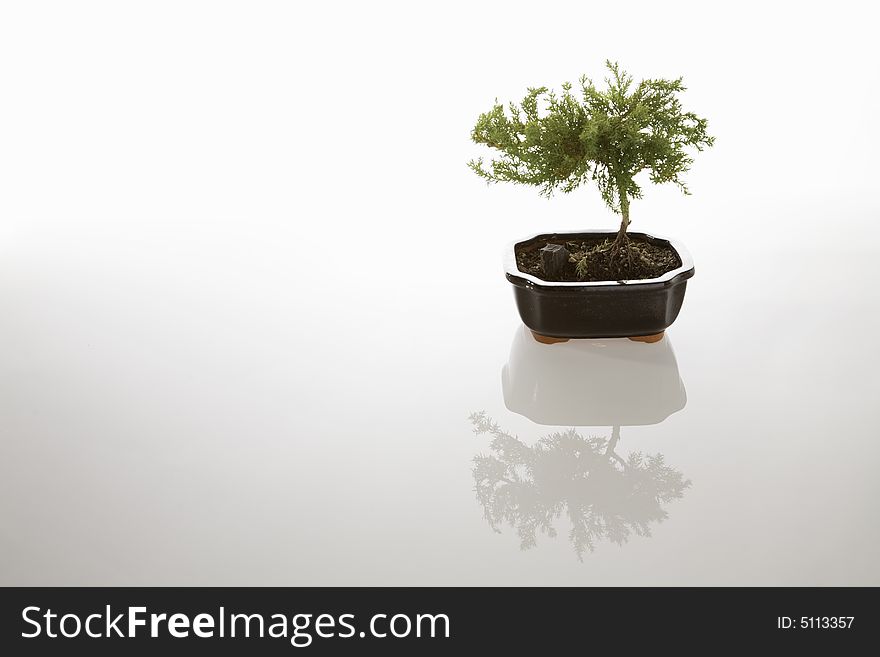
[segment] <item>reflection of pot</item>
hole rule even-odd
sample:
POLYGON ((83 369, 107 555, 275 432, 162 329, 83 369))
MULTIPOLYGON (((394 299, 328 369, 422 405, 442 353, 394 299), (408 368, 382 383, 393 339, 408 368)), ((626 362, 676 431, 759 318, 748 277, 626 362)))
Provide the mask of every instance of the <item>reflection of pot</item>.
POLYGON ((502 370, 503 395, 507 408, 540 424, 564 426, 616 426, 657 424, 686 405, 686 391, 680 378, 676 358, 668 335, 652 345, 623 339, 598 339, 573 341, 548 347, 535 341, 526 327, 521 325, 515 334, 508 362, 502 370))

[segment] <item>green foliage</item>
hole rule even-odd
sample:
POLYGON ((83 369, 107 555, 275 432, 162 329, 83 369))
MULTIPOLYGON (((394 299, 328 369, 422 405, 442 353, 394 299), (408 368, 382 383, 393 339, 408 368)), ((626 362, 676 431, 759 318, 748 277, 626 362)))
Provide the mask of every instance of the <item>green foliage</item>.
POLYGON ((544 87, 530 89, 521 103, 499 104, 480 116, 472 132, 473 141, 496 150, 499 154, 487 166, 481 157, 468 163, 471 168, 489 182, 511 182, 539 187, 541 194, 549 197, 556 191, 567 193, 592 180, 612 210, 622 215, 622 233, 629 223, 629 199, 642 197, 642 190, 634 177, 647 170, 653 183, 674 183, 687 195, 688 190, 681 177, 693 163, 688 149, 700 151, 715 141, 707 132, 707 121, 690 112, 684 112, 677 95, 686 89, 681 80, 648 79, 633 85, 633 79, 615 63, 606 61, 611 76, 606 79, 607 89, 600 90, 586 77, 580 78, 580 88, 576 96, 570 83, 563 84, 561 95, 544 87))

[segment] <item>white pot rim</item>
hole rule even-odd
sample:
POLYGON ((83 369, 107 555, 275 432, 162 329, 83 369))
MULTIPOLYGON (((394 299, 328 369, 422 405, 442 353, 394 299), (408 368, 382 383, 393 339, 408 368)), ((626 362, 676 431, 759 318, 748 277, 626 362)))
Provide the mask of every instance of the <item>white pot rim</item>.
POLYGON ((677 268, 665 273, 658 278, 614 281, 557 282, 544 280, 519 270, 516 262, 515 247, 519 244, 536 238, 542 235, 554 235, 558 236, 592 234, 613 236, 617 234, 617 230, 587 228, 579 230, 535 233, 510 243, 506 248, 504 254, 504 268, 506 274, 528 281, 536 286, 557 288, 570 287, 615 287, 621 285, 648 285, 668 282, 680 275, 694 268, 690 253, 682 243, 674 239, 653 233, 633 232, 631 234, 667 241, 673 249, 677 252, 682 264, 677 268))

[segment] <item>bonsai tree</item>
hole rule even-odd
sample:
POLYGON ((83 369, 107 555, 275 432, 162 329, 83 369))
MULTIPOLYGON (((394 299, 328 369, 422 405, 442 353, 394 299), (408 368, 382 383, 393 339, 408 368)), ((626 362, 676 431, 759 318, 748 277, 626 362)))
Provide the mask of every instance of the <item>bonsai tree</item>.
POLYGON ((552 538, 558 534, 553 524, 564 514, 571 524, 569 538, 579 560, 603 538, 622 546, 632 535, 651 536, 651 523, 662 523, 668 517, 664 504, 682 497, 691 484, 680 472, 665 464, 663 454, 649 455, 634 451, 625 460, 615 452, 620 436, 619 427, 613 427, 611 439, 596 437, 585 438, 572 429, 543 437, 532 447, 503 430, 482 412, 470 415, 475 433, 491 435, 490 454, 475 457, 473 472, 476 494, 488 523, 497 532, 504 523, 516 528, 523 550, 535 547, 538 531, 552 538))
MULTIPOLYGON (((570 83, 563 84, 561 96, 544 87, 530 88, 521 103, 510 103, 507 108, 497 102, 490 111, 480 115, 472 132, 473 141, 496 150, 498 154, 487 166, 481 158, 469 161, 470 168, 489 183, 508 182, 538 187, 541 195, 549 197, 556 191, 567 193, 590 181, 594 182, 607 205, 622 218, 615 240, 596 247, 595 252, 604 252, 610 262, 633 264, 633 254, 627 232, 631 222, 630 201, 642 197, 642 188, 635 178, 640 172, 648 171, 652 183, 675 183, 686 194, 690 193, 681 177, 691 166, 690 148, 699 151, 713 144, 714 138, 707 134, 707 121, 683 110, 677 94, 685 90, 682 80, 647 79, 634 86, 632 78, 615 63, 605 61, 611 75, 605 80, 607 88, 601 91, 586 77, 581 77, 579 93, 575 96, 570 83)), ((580 277, 585 273, 591 253, 584 253, 577 270, 580 277)))

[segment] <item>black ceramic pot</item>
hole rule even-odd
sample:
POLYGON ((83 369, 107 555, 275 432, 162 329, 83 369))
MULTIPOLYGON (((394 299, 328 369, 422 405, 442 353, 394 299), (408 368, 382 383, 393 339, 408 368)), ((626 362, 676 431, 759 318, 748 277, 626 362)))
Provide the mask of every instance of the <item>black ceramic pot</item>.
POLYGON ((616 231, 580 231, 536 235, 510 245, 505 254, 505 270, 507 279, 512 283, 518 309, 524 324, 535 333, 551 338, 600 338, 650 336, 660 334, 673 323, 680 311, 688 279, 694 275, 694 266, 689 254, 682 244, 674 240, 638 233, 629 234, 653 243, 671 246, 678 254, 680 266, 658 278, 628 281, 598 282, 549 282, 520 271, 516 263, 516 247, 521 245, 558 239, 573 240, 580 238, 614 238, 616 231))

